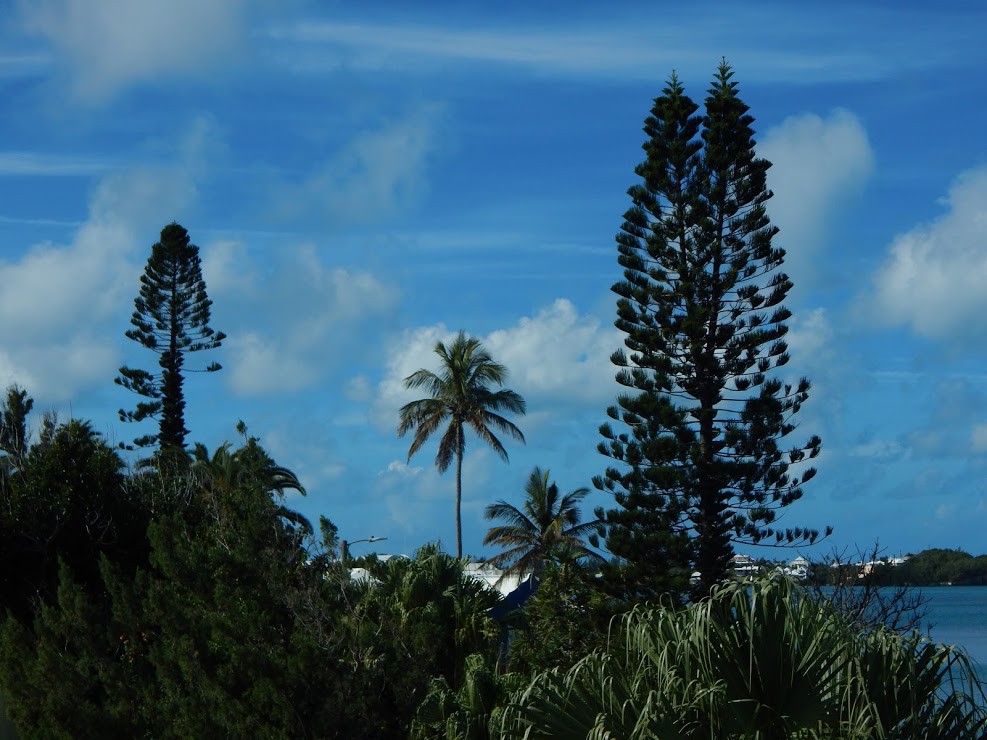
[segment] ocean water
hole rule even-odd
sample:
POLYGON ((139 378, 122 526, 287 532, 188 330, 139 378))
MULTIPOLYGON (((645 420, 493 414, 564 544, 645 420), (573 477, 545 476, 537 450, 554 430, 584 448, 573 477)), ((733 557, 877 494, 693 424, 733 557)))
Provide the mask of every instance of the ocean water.
POLYGON ((977 666, 980 680, 987 680, 987 586, 944 586, 922 588, 922 594, 927 600, 928 613, 924 620, 929 628, 929 635, 934 641, 962 647, 977 666))

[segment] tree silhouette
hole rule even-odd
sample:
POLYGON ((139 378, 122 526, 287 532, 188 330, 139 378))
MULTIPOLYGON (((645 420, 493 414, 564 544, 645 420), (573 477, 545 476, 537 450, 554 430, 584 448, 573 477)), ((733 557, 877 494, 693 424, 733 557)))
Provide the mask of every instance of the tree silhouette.
MULTIPOLYGON (((184 367, 186 354, 218 348, 226 335, 209 327, 211 305, 202 276, 198 247, 190 242, 188 232, 177 223, 171 223, 161 231, 160 241, 154 245, 141 280, 141 287, 131 319, 132 328, 124 335, 158 355, 160 373, 154 374, 142 369, 121 367, 114 382, 150 400, 141 402, 131 411, 119 410, 121 421, 137 422, 153 417, 159 421, 159 432, 134 439, 136 447, 145 447, 158 443, 161 448, 184 448, 188 431, 185 426, 184 367)), ((214 361, 203 372, 215 372, 222 367, 214 361)))
POLYGON ((456 496, 455 507, 457 542, 457 557, 462 557, 461 505, 462 491, 462 464, 465 447, 466 428, 470 428, 504 460, 509 457, 494 429, 523 442, 525 437, 516 426, 497 412, 505 411, 524 415, 526 407, 524 399, 511 389, 491 390, 491 385, 502 386, 506 381, 508 373, 504 366, 493 361, 479 341, 460 332, 449 347, 440 341, 433 350, 440 359, 439 373, 420 368, 404 380, 405 387, 411 389, 424 388, 430 396, 409 403, 401 408, 397 434, 402 437, 411 430, 415 432, 408 454, 409 460, 440 427, 447 424, 440 440, 435 462, 441 474, 456 460, 456 496))
POLYGON ((549 481, 550 471, 535 467, 525 485, 525 501, 520 509, 502 500, 487 507, 485 517, 489 520, 498 520, 506 523, 491 528, 485 538, 483 545, 494 545, 507 549, 487 560, 491 564, 505 569, 505 574, 536 573, 556 553, 564 549, 566 555, 602 560, 601 556, 587 546, 587 540, 599 532, 600 525, 598 521, 580 522, 579 502, 589 493, 589 488, 581 487, 561 496, 557 484, 549 481))
POLYGON ((769 162, 756 158, 751 117, 738 95, 730 67, 724 61, 713 78, 702 117, 674 74, 645 122, 647 158, 635 171, 643 180, 628 191, 633 200, 616 241, 625 279, 612 287, 618 297, 616 326, 625 333, 626 349, 614 353, 618 382, 629 390, 607 414, 628 429, 617 433, 608 423, 601 428, 600 452, 621 463, 594 482, 614 494, 618 508, 607 512, 609 550, 627 565, 616 586, 632 599, 649 598, 680 586, 694 568, 701 573, 700 595, 725 577, 735 541, 753 544, 813 541, 819 533, 810 529, 775 530, 776 511, 797 501, 814 468, 792 475, 788 468, 818 454, 821 442, 815 435, 786 451, 778 443, 797 428, 791 419, 808 397, 810 383, 804 377, 792 386, 768 374, 789 361, 785 338, 790 312, 782 304, 793 284, 780 269, 786 252, 771 243, 778 230, 771 225, 764 206, 772 194, 765 185, 769 162))

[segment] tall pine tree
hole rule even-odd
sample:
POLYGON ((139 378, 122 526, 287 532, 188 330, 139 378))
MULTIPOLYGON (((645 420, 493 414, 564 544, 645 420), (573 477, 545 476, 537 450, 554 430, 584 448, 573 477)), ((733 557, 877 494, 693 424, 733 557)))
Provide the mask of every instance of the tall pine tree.
MULTIPOLYGON (((161 231, 160 241, 154 245, 141 280, 141 287, 131 319, 132 328, 126 332, 126 336, 157 354, 160 372, 155 374, 142 369, 121 367, 114 382, 150 400, 140 402, 133 411, 119 410, 120 420, 137 422, 150 418, 159 420, 158 434, 145 435, 133 441, 137 447, 146 447, 157 443, 162 448, 184 448, 187 432, 184 420, 185 401, 184 390, 185 354, 218 348, 226 335, 209 327, 211 305, 202 276, 198 247, 190 242, 188 232, 174 221, 161 231)), ((210 373, 222 368, 214 361, 202 371, 210 373)))
POLYGON ((702 595, 726 576, 734 543, 795 543, 816 540, 817 530, 775 530, 776 511, 797 501, 814 469, 789 474, 789 466, 818 455, 821 443, 816 435, 784 452, 779 443, 796 429, 792 419, 808 396, 809 380, 788 386, 769 372, 787 363, 786 322, 791 313, 781 305, 793 284, 780 269, 786 252, 772 243, 777 231, 766 215, 768 161, 756 158, 751 117, 738 95, 730 67, 724 61, 711 82, 703 117, 674 74, 645 122, 647 159, 635 169, 643 181, 628 190, 633 201, 616 241, 625 278, 612 287, 619 297, 616 326, 625 333, 626 349, 614 353, 618 382, 628 389, 607 414, 627 429, 618 433, 609 422, 601 427, 600 451, 619 463, 594 482, 614 495, 617 508, 599 513, 608 522, 608 549, 620 559, 606 574, 612 591, 634 601, 684 589, 690 572, 697 569, 702 576, 695 591, 702 595))

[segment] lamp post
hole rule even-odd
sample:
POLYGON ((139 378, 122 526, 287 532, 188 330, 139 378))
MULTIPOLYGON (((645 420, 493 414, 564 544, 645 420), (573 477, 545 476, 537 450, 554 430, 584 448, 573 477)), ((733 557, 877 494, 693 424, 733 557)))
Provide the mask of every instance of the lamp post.
POLYGON ((388 539, 385 537, 370 536, 370 537, 351 541, 343 540, 341 542, 341 555, 340 559, 343 567, 347 567, 348 562, 349 548, 352 544, 362 543, 365 542, 370 543, 382 541, 388 539))

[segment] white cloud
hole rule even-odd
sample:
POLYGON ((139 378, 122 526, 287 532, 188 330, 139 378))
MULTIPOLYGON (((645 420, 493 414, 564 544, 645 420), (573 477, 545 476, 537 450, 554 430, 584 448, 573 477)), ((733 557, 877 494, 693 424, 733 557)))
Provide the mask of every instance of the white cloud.
POLYGON ((768 184, 775 196, 766 204, 772 221, 781 230, 775 242, 787 250, 785 269, 794 279, 796 286, 812 280, 816 254, 826 243, 829 222, 836 208, 858 193, 874 169, 874 158, 864 126, 852 112, 836 109, 825 118, 808 113, 790 117, 767 132, 759 147, 759 154, 774 163, 768 174, 768 184))
POLYGON ((233 294, 254 290, 258 277, 255 273, 246 244, 229 238, 207 243, 201 250, 201 264, 203 276, 210 294, 215 295, 224 294, 233 294))
POLYGON ((397 460, 390 461, 385 470, 378 473, 378 477, 388 475, 392 475, 401 478, 414 478, 421 474, 425 469, 418 466, 413 466, 397 460))
POLYGON ((0 283, 5 287, 0 293, 0 337, 6 343, 49 337, 62 334, 68 325, 83 319, 98 323, 120 307, 125 285, 135 280, 132 262, 134 231, 126 225, 88 222, 78 232, 70 245, 39 244, 31 248, 17 261, 0 264, 0 283))
POLYGON ((347 399, 361 402, 370 401, 373 397, 373 388, 368 378, 364 375, 359 375, 350 379, 347 383, 344 392, 347 399))
POLYGON ((948 211, 932 223, 923 224, 896 238, 889 248, 887 258, 874 277, 875 291, 874 301, 879 316, 891 323, 909 325, 914 332, 928 338, 943 339, 959 336, 983 335, 987 328, 987 293, 984 289, 984 278, 987 274, 987 166, 963 173, 953 184, 943 202, 948 211))
MULTIPOLYGON (((317 420, 296 415, 289 424, 266 429, 262 436, 263 446, 279 464, 287 465, 299 478, 306 490, 309 499, 319 500, 336 489, 335 483, 347 473, 347 467, 336 455, 336 442, 329 433, 324 424, 317 420)), ((248 434, 256 430, 252 427, 248 427, 248 434)))
POLYGON ((111 168, 111 163, 105 160, 87 157, 23 151, 0 152, 0 175, 29 176, 85 176, 103 172, 111 168))
POLYGON ((791 367, 799 369, 801 373, 803 368, 819 368, 832 354, 833 329, 826 310, 822 308, 816 308, 796 316, 789 321, 790 329, 786 337, 792 359, 791 367))
POLYGON ((24 389, 29 389, 29 395, 35 394, 39 383, 35 375, 20 364, 19 359, 14 357, 7 350, 0 350, 0 387, 5 388, 15 384, 24 389))
MULTIPOLYGON (((493 332, 479 339, 495 360, 507 366, 509 377, 506 386, 518 392, 526 399, 529 410, 536 415, 547 406, 558 408, 562 405, 599 405, 611 402, 616 393, 615 370, 609 359, 611 354, 622 345, 622 335, 613 328, 606 327, 594 316, 580 315, 573 304, 565 299, 558 299, 532 317, 522 317, 515 326, 493 332)), ((408 331, 392 344, 384 379, 380 382, 374 408, 374 420, 383 430, 395 428, 398 411, 402 406, 418 397, 418 392, 404 389, 403 379, 420 368, 435 369, 434 347, 438 341, 449 342, 455 333, 442 324, 408 331)))
MULTIPOLYGON (((455 478, 453 469, 441 476, 431 463, 434 456, 434 446, 418 453, 430 463, 428 468, 406 465, 394 460, 377 477, 373 494, 383 499, 383 503, 390 516, 390 527, 407 531, 419 531, 421 521, 433 521, 432 531, 445 532, 440 537, 449 549, 455 544, 454 516, 455 478)), ((464 530, 482 520, 481 508, 488 502, 484 497, 486 489, 494 474, 494 465, 500 464, 490 449, 476 445, 470 449, 469 441, 463 463, 463 492, 462 509, 464 530)))
POLYGON ((286 186, 281 205, 282 217, 293 218, 302 213, 315 213, 332 224, 375 222, 401 212, 420 201, 427 191, 426 169, 437 142, 436 130, 440 116, 440 106, 424 105, 405 117, 359 135, 301 184, 286 186))
POLYGON ((405 332, 391 344, 390 350, 387 354, 387 365, 383 380, 379 383, 373 409, 373 418, 379 428, 389 430, 396 429, 399 409, 404 405, 417 397, 415 392, 406 390, 403 383, 404 378, 421 368, 432 368, 436 360, 433 350, 438 341, 449 343, 457 333, 450 330, 443 324, 435 326, 423 327, 405 332))
POLYGON ((116 332, 130 314, 142 264, 161 227, 161 212, 178 215, 190 205, 196 194, 194 173, 201 167, 192 150, 182 146, 176 164, 165 167, 141 166, 109 173, 100 180, 91 198, 88 217, 67 244, 40 243, 25 249, 16 257, 0 264, 0 342, 4 346, 5 361, 0 361, 0 382, 18 382, 41 402, 70 400, 77 391, 100 382, 111 382, 119 361, 120 336, 116 332))
POLYGON ((987 423, 974 425, 971 432, 971 451, 978 454, 987 453, 987 423))
POLYGON ((171 76, 186 78, 204 76, 214 71, 215 65, 229 60, 245 37, 245 13, 249 0, 140 0, 37 0, 24 5, 24 29, 47 39, 75 97, 86 102, 98 102, 133 84, 171 76))
POLYGON ((246 251, 221 241, 215 254, 211 248, 206 249, 207 281, 217 306, 215 325, 230 335, 224 346, 230 359, 226 364, 226 378, 235 392, 246 397, 274 392, 295 391, 311 387, 339 363, 365 323, 391 311, 397 299, 396 292, 369 273, 326 267, 310 245, 285 252, 282 262, 273 274, 259 275, 250 265, 246 251))
POLYGON ((615 368, 609 359, 613 352, 623 346, 623 335, 610 325, 605 326, 594 316, 580 316, 572 303, 565 299, 558 299, 532 317, 522 317, 515 327, 493 332, 486 337, 484 344, 496 360, 506 365, 511 374, 509 383, 532 403, 559 402, 597 405, 611 402, 616 393, 615 368))
POLYGON ((656 68, 660 73, 677 69, 680 76, 706 79, 724 50, 746 79, 805 83, 836 80, 872 80, 900 74, 909 68, 935 66, 949 59, 937 41, 956 37, 932 14, 923 19, 921 36, 892 13, 857 8, 853 19, 829 12, 816 14, 808 21, 804 10, 790 11, 782 4, 758 9, 719 7, 717 24, 696 25, 688 15, 664 14, 660 23, 641 23, 636 15, 598 17, 572 22, 555 22, 549 27, 487 25, 483 29, 432 22, 426 16, 413 23, 362 23, 310 20, 283 24, 270 30, 269 37, 283 46, 279 56, 297 69, 320 72, 342 68, 381 70, 430 69, 440 65, 484 64, 518 66, 543 75, 629 78, 653 82, 656 68), (847 35, 855 28, 868 26, 896 29, 887 39, 869 34, 847 35), (771 28, 770 43, 756 33, 735 33, 735 28, 771 28), (845 42, 837 51, 821 40, 839 33, 845 42), (903 53, 901 43, 907 36, 909 45, 923 49, 920 55, 903 53))
POLYGON ((228 382, 239 395, 258 395, 275 390, 286 392, 294 392, 310 386, 318 376, 318 370, 313 363, 307 363, 296 353, 285 352, 277 337, 262 336, 255 332, 234 333, 223 345, 232 358, 226 365, 228 382))
POLYGON ((160 220, 185 212, 196 196, 196 178, 202 166, 201 157, 206 128, 202 120, 192 122, 190 132, 179 145, 175 165, 140 165, 110 172, 100 180, 90 200, 88 220, 78 228, 71 243, 67 245, 44 243, 32 246, 17 260, 0 264, 0 276, 4 289, 0 294, 0 338, 9 338, 11 332, 19 334, 27 331, 52 332, 73 318, 84 318, 90 323, 99 321, 115 313, 122 315, 129 313, 125 296, 136 291, 138 274, 134 257, 146 253, 163 224, 160 220))
POLYGON ((885 461, 899 458, 903 456, 907 456, 908 452, 900 443, 894 440, 890 440, 873 439, 871 440, 854 446, 849 449, 849 453, 851 457, 881 460, 885 461))

